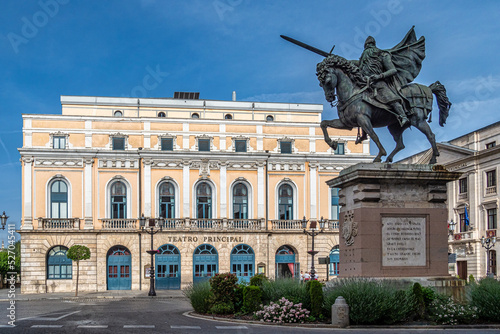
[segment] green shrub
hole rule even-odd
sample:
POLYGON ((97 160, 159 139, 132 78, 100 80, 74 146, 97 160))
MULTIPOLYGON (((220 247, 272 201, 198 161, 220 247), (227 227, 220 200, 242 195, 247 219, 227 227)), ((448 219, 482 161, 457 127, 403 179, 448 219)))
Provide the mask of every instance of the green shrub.
POLYGON ((471 305, 477 307, 477 311, 480 318, 486 320, 496 322, 500 322, 500 282, 492 278, 485 278, 476 283, 470 285, 469 297, 471 305))
POLYGON ((210 285, 208 281, 206 282, 200 283, 193 285, 189 285, 186 289, 182 290, 185 295, 190 301, 191 305, 196 312, 201 313, 206 313, 210 310, 211 304, 212 298, 213 300, 213 295, 210 289, 210 285))
POLYGON ((262 286, 264 281, 269 281, 269 279, 263 274, 258 274, 251 277, 250 281, 250 285, 253 286, 262 286))
POLYGON ((475 283, 475 279, 473 275, 471 273, 469 276, 469 284, 471 284, 475 283))
POLYGON ((225 273, 221 274, 217 274, 209 279, 211 290, 214 296, 214 304, 225 303, 230 303, 234 305, 235 297, 234 293, 237 287, 237 283, 238 279, 236 275, 229 273, 225 273))
POLYGON ((413 315, 415 308, 415 303, 413 295, 410 291, 400 291, 391 286, 391 281, 377 281, 366 279, 339 279, 330 287, 325 290, 323 307, 325 315, 330 316, 331 308, 338 296, 343 296, 350 308, 350 321, 354 324, 390 324, 404 321, 413 315))
POLYGON ((412 290, 413 296, 415 300, 416 310, 418 315, 422 320, 425 316, 425 301, 422 286, 417 282, 413 284, 412 290))
POLYGON ((234 307, 233 303, 229 302, 217 302, 219 303, 215 303, 210 309, 210 313, 215 314, 233 314, 234 312, 234 307))
POLYGON ((310 309, 310 293, 308 289, 306 284, 301 284, 298 280, 287 278, 288 279, 283 279, 264 281, 262 287, 262 298, 263 304, 268 304, 271 302, 277 302, 283 297, 290 301, 294 304, 302 303, 302 308, 310 309))
POLYGON ((238 284, 235 289, 234 294, 234 299, 233 303, 234 305, 234 309, 235 313, 238 313, 242 311, 243 307, 243 292, 244 288, 248 285, 242 284, 238 284))
POLYGON ((322 313, 323 301, 323 287, 321 283, 315 280, 311 281, 309 281, 307 285, 309 286, 311 305, 311 316, 315 317, 319 317, 322 313))
POLYGON ((262 303, 262 291, 260 287, 258 286, 247 286, 243 288, 243 303, 242 312, 247 313, 253 313, 258 310, 260 306, 262 303))

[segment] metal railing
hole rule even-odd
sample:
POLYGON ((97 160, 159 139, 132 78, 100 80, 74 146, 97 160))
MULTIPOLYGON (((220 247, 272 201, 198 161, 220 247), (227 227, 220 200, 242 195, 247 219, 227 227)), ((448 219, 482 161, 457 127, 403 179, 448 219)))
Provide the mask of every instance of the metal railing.
POLYGON ((102 223, 102 229, 105 230, 133 230, 138 228, 137 219, 128 219, 122 218, 124 219, 101 219, 102 223))
POLYGON ((80 227, 80 219, 78 218, 38 218, 39 225, 43 230, 64 229, 79 229, 80 227))

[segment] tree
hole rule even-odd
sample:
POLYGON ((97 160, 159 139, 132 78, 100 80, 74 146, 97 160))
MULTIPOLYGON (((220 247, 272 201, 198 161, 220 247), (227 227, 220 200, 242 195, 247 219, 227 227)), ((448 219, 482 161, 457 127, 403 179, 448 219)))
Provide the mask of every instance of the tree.
POLYGON ((9 246, 5 249, 0 251, 0 288, 3 288, 3 280, 5 279, 7 272, 16 272, 19 276, 20 272, 20 242, 19 240, 14 243, 9 242, 9 246))
POLYGON ((81 245, 72 245, 67 252, 66 256, 73 261, 76 261, 77 265, 77 276, 76 287, 75 298, 78 294, 79 271, 79 261, 82 260, 86 260, 90 258, 91 254, 90 250, 88 247, 81 245))

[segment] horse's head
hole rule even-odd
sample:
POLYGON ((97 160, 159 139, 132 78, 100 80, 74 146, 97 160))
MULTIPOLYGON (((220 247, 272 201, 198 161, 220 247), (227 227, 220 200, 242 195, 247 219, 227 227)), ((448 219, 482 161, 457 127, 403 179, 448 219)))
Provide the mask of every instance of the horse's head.
POLYGON ((323 88, 325 96, 325 99, 330 103, 335 101, 336 97, 335 91, 337 84, 337 76, 334 69, 330 67, 331 68, 324 69, 320 75, 320 73, 316 74, 318 75, 318 80, 320 81, 319 85, 323 88))

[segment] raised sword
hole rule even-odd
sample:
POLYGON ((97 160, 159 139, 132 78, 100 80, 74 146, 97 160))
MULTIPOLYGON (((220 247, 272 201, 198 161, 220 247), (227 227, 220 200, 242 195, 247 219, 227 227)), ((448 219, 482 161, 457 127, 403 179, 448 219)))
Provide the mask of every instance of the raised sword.
POLYGON ((330 52, 330 53, 324 51, 309 45, 287 36, 283 35, 280 35, 280 37, 290 42, 299 46, 315 53, 323 56, 326 57, 330 56, 332 52, 335 47, 335 44, 332 48, 330 52))

